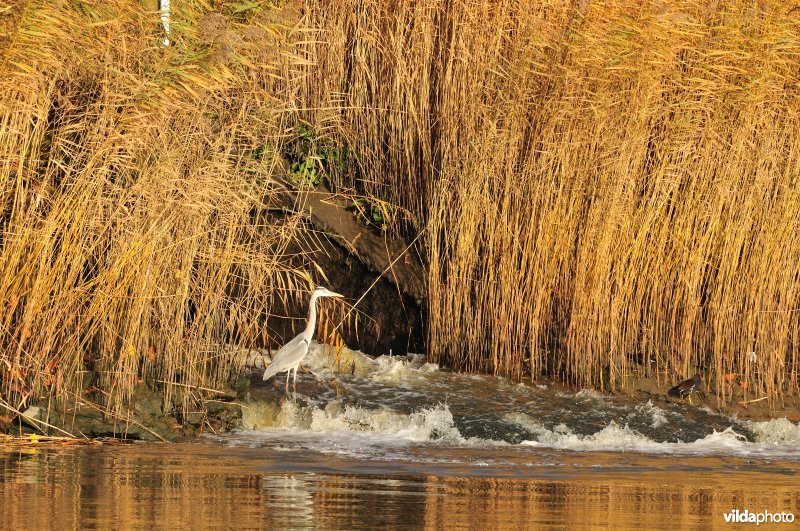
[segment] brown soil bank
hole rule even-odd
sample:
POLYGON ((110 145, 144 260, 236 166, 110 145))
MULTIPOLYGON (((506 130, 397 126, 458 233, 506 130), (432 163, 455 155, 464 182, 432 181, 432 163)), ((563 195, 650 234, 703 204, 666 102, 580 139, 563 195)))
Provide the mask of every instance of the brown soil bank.
MULTIPOLYGON (((693 405, 699 407, 707 407, 720 414, 749 420, 762 421, 774 418, 785 418, 794 423, 800 422, 800 398, 793 396, 788 396, 779 401, 771 402, 765 397, 760 397, 748 392, 735 383, 730 387, 726 398, 722 399, 707 391, 706 386, 702 386, 698 392, 691 395, 693 405)), ((659 400, 678 402, 686 402, 689 408, 688 401, 668 396, 667 391, 671 388, 672 384, 665 386, 650 378, 629 378, 626 383, 626 388, 622 393, 646 400, 652 398, 659 400)))

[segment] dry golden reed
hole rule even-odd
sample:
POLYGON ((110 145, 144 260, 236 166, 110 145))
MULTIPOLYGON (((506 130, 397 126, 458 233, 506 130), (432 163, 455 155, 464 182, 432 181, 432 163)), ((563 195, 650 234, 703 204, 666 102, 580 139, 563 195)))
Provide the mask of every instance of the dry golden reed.
POLYGON ((489 1, 309 1, 310 24, 320 31, 310 46, 315 61, 304 78, 307 119, 337 134, 358 151, 364 179, 339 182, 410 209, 417 231, 425 227, 429 279, 430 357, 460 370, 485 371, 515 378, 551 376, 587 386, 616 389, 631 372, 670 381, 700 372, 710 379, 709 388, 726 398, 722 374, 739 373, 755 396, 779 397, 800 390, 800 121, 800 9, 779 0, 743 1, 546 0, 541 2, 489 1))
MULTIPOLYGON (((256 12, 216 13, 203 1, 173 2, 172 47, 161 46, 160 22, 152 1, 21 2, 2 12, 0 63, 0 391, 18 409, 44 395, 62 398, 100 389, 109 412, 120 413, 141 380, 162 381, 167 402, 185 388, 222 386, 239 371, 232 352, 222 348, 227 340, 265 344, 269 339, 260 327, 276 301, 306 294, 313 281, 305 268, 308 258, 288 256, 287 249, 303 235, 299 219, 275 220, 266 216, 276 197, 272 177, 291 97, 284 79, 304 61, 293 51, 288 34, 256 12)), ((186 392, 181 399, 186 408, 192 394, 186 392)))

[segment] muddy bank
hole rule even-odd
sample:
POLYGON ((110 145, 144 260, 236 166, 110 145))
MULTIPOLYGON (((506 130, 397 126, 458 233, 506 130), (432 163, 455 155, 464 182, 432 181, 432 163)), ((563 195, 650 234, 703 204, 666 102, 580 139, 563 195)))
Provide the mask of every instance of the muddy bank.
POLYGON ((121 412, 115 412, 108 409, 94 396, 72 397, 59 403, 43 401, 35 405, 13 411, 7 410, 5 415, 0 416, 0 431, 10 434, 38 433, 79 438, 103 438, 108 437, 134 440, 172 442, 204 432, 218 433, 227 431, 240 425, 242 401, 246 397, 249 387, 249 378, 241 377, 232 388, 217 390, 191 389, 194 393, 203 395, 195 409, 183 409, 181 396, 174 396, 171 403, 165 403, 163 390, 159 389, 156 383, 143 382, 137 385, 129 408, 121 412))
POLYGON ((736 382, 727 383, 727 396, 723 399, 708 391, 708 385, 702 385, 699 391, 691 395, 692 403, 667 396, 667 391, 673 386, 660 384, 654 379, 631 376, 626 379, 626 389, 617 394, 639 397, 643 400, 651 399, 667 402, 683 404, 688 408, 695 407, 705 408, 719 414, 747 420, 762 421, 779 418, 785 418, 794 423, 800 422, 800 400, 796 397, 786 396, 781 399, 771 402, 764 397, 757 396, 744 389, 736 382))

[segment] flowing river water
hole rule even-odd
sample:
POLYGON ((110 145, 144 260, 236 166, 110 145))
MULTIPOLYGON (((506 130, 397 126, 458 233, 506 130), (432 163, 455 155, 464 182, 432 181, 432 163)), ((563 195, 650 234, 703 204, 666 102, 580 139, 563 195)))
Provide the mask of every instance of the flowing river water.
POLYGON ((332 373, 328 350, 316 345, 307 361, 312 372, 299 377, 296 397, 282 401, 283 378, 254 389, 245 409, 244 428, 233 433, 205 436, 187 443, 112 445, 93 447, 3 449, 0 453, 0 493, 2 529, 74 528, 232 528, 243 529, 324 528, 585 528, 638 529, 742 527, 755 524, 729 523, 725 519, 782 518, 784 523, 762 523, 769 528, 798 527, 786 520, 800 518, 800 426, 783 419, 761 422, 740 421, 715 414, 701 406, 603 396, 590 391, 564 392, 492 378, 448 373, 417 358, 359 358, 351 372, 332 373))

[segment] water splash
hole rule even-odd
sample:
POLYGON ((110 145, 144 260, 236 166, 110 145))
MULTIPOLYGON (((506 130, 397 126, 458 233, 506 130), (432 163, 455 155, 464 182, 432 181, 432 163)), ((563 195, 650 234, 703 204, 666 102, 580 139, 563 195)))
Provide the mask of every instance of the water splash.
POLYGON ((762 422, 758 422, 748 421, 746 424, 754 434, 758 442, 780 446, 788 447, 800 451, 800 423, 794 424, 785 418, 781 418, 762 422))
POLYGON ((409 441, 420 441, 441 440, 457 444, 465 441, 454 425, 452 414, 446 405, 439 405, 417 411, 410 414, 403 414, 388 408, 368 409, 348 405, 344 406, 335 402, 328 405, 324 410, 315 408, 311 412, 312 419, 310 430, 320 432, 353 431, 378 433, 409 441))
POLYGON ((621 426, 612 421, 609 425, 593 435, 579 435, 574 433, 567 427, 562 425, 552 431, 545 429, 536 440, 522 441, 522 446, 534 446, 583 451, 631 451, 649 453, 687 454, 734 453, 747 453, 747 443, 745 437, 728 428, 722 432, 715 432, 702 439, 689 443, 657 442, 626 426, 621 426))
POLYGON ((764 422, 746 422, 720 415, 706 408, 672 403, 654 397, 643 402, 631 397, 605 396, 589 389, 571 393, 484 376, 455 374, 426 363, 423 356, 372 357, 346 349, 338 353, 325 345, 313 344, 306 362, 311 374, 300 375, 298 400, 284 400, 282 386, 276 383, 261 389, 266 398, 249 404, 244 416, 244 427, 254 431, 246 436, 267 444, 271 439, 291 447, 288 441, 302 440, 305 447, 333 453, 361 451, 385 456, 385 449, 425 443, 454 448, 510 446, 522 449, 535 447, 587 451, 606 451, 695 455, 711 454, 800 458, 800 426, 783 419, 764 422))

